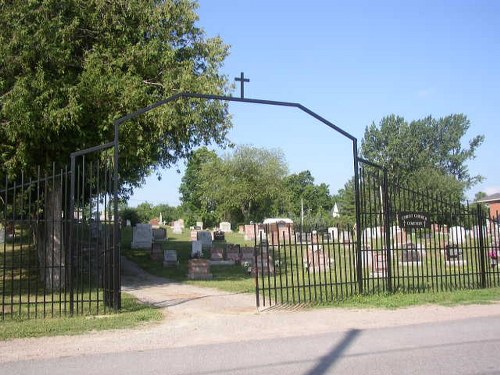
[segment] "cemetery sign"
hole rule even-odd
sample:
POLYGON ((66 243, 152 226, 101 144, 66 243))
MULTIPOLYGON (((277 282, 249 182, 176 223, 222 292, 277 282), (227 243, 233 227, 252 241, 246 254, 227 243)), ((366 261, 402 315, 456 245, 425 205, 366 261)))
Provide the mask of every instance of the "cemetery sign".
POLYGON ((398 217, 399 223, 400 228, 407 229, 416 229, 429 228, 431 227, 430 216, 428 213, 420 212, 413 212, 406 211, 398 213, 398 217))

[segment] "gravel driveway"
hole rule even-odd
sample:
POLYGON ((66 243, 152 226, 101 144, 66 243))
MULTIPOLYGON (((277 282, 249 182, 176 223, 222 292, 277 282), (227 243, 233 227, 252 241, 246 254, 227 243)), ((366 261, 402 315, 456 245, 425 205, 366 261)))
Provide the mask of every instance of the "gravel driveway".
POLYGON ((463 319, 473 317, 500 315, 500 304, 447 307, 429 305, 396 310, 327 308, 321 309, 300 309, 286 310, 274 309, 258 311, 255 306, 255 294, 233 294, 213 289, 180 284, 147 274, 134 264, 124 259, 123 291, 133 294, 142 301, 150 303, 163 309, 166 318, 161 322, 148 324, 133 329, 96 332, 75 336, 63 336, 13 340, 0 342, 0 362, 20 360, 63 357, 95 353, 110 353, 239 341, 281 337, 305 336, 319 333, 336 332, 341 333, 351 329, 365 330, 374 328, 463 319))

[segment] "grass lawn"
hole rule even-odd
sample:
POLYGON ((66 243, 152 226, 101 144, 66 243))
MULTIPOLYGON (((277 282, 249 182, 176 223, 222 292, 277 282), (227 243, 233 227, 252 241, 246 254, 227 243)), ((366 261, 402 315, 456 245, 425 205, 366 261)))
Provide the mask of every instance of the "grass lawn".
POLYGON ((164 317, 160 310, 138 302, 134 297, 122 292, 122 310, 118 313, 110 313, 105 315, 93 316, 81 316, 39 319, 13 320, 7 320, 0 322, 0 340, 5 340, 19 338, 66 335, 75 335, 93 331, 109 330, 113 329, 132 328, 148 322, 159 321, 164 317))

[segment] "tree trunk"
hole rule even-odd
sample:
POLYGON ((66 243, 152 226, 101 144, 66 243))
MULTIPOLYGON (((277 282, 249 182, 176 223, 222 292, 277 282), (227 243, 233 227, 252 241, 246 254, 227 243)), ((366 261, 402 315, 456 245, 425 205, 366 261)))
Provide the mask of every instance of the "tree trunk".
POLYGON ((63 196, 62 186, 60 181, 56 181, 46 191, 44 206, 44 214, 42 219, 38 221, 37 232, 37 249, 40 268, 40 277, 47 290, 55 291, 63 289, 66 284, 65 251, 63 241, 62 194, 63 196))

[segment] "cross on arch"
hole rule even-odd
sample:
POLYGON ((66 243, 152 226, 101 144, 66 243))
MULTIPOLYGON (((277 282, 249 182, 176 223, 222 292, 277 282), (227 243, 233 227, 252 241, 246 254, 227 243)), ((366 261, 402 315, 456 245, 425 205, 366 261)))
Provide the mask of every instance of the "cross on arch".
POLYGON ((235 81, 240 82, 240 88, 241 98, 244 98, 244 86, 245 82, 250 82, 250 80, 249 79, 244 77, 244 73, 242 72, 241 71, 240 77, 236 77, 235 80, 235 81))

